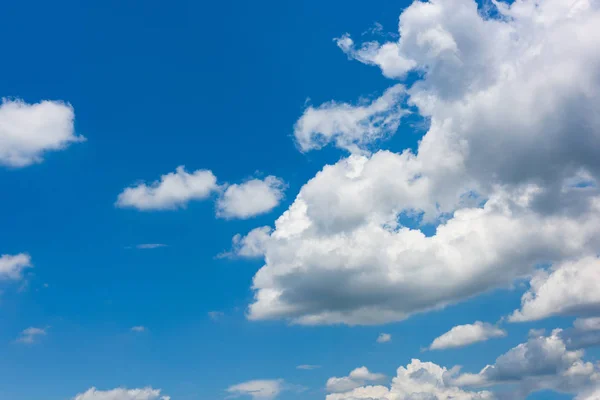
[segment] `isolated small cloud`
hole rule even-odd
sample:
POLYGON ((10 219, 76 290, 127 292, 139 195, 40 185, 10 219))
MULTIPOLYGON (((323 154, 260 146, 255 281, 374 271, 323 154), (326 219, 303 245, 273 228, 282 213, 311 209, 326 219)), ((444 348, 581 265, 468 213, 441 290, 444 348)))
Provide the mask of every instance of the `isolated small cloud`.
POLYGON ((222 218, 231 219, 245 219, 269 212, 278 205, 283 198, 286 186, 282 179, 273 176, 267 176, 264 180, 252 179, 240 184, 229 185, 217 202, 217 216, 222 218))
POLYGON ((132 332, 137 332, 139 333, 144 332, 148 329, 146 327, 142 326, 133 326, 131 329, 132 332))
POLYGON ((215 321, 221 318, 225 315, 223 312, 219 311, 211 311, 209 312, 208 313, 209 317, 214 321, 215 321))
POLYGON ((506 336, 506 332, 503 330, 491 324, 478 321, 472 324, 461 325, 453 327, 451 330, 436 338, 429 347, 430 350, 440 350, 450 348, 463 347, 475 343, 489 340, 489 339, 502 337, 506 336))
POLYGON ((48 333, 46 332, 47 328, 43 328, 29 327, 21 332, 20 336, 17 338, 16 342, 20 343, 29 344, 35 343, 40 337, 44 336, 48 333))
POLYGON ((381 333, 377 339, 377 343, 386 343, 391 341, 392 339, 392 338, 391 334, 383 333, 381 333))
POLYGON ((119 208, 134 208, 141 211, 162 210, 171 210, 184 207, 191 201, 205 199, 218 189, 217 180, 214 174, 209 170, 197 170, 191 173, 187 172, 184 166, 178 166, 175 171, 162 176, 160 179, 149 184, 143 183, 127 188, 119 195, 115 204, 119 208))
POLYGON ((135 246, 138 249, 154 249, 158 248, 167 247, 167 245, 166 244, 158 243, 149 243, 145 244, 139 244, 135 246))
POLYGON ((28 268, 32 268, 31 257, 27 254, 22 253, 14 255, 7 255, 7 254, 0 256, 0 280, 10 280, 17 281, 22 279, 23 275, 23 271, 28 268))
POLYGON ((319 365, 301 364, 303 365, 297 365, 296 369, 301 370, 312 370, 321 368, 321 366, 319 365))
POLYGON ((19 99, 11 99, 3 98, 0 104, 0 164, 14 168, 25 167, 35 163, 43 162, 43 155, 48 152, 62 150, 68 147, 72 143, 84 141, 85 137, 76 135, 74 129, 74 111, 72 105, 57 101, 43 101, 33 104, 29 104, 19 99))
POLYGON ((284 381, 280 379, 278 380, 253 380, 230 386, 227 390, 233 397, 247 396, 255 400, 274 400, 284 389, 284 381))

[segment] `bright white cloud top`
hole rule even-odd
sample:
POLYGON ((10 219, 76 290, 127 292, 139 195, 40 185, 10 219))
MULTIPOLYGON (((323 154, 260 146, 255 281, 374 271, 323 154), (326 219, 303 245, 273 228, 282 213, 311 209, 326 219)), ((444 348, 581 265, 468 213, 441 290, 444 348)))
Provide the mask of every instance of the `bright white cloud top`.
POLYGON ((475 323, 455 326, 447 332, 433 340, 433 341, 429 347, 430 350, 439 350, 451 348, 463 347, 475 343, 489 340, 489 339, 502 337, 506 336, 506 332, 503 330, 489 323, 484 323, 480 321, 476 321, 475 323))
POLYGON ((229 219, 245 219, 269 212, 278 205, 283 198, 285 187, 284 181, 274 176, 267 176, 264 180, 252 179, 240 184, 233 184, 228 186, 217 202, 217 216, 229 219))
POLYGON ((72 400, 170 400, 170 396, 161 396, 161 390, 151 388, 151 387, 136 389, 131 389, 119 388, 105 391, 99 390, 93 387, 84 392, 77 395, 72 400))
POLYGON ((401 118, 408 112, 402 108, 402 101, 405 97, 405 87, 399 84, 390 88, 380 97, 370 102, 364 100, 358 105, 352 105, 345 103, 329 102, 315 108, 311 106, 307 108, 302 116, 295 125, 294 135, 301 151, 317 150, 333 141, 337 147, 353 152, 359 152, 364 150, 364 146, 370 142, 393 135, 398 128, 401 118))
MULTIPOLYGON (((405 101, 431 122, 415 153, 379 151, 374 154, 353 151, 379 138, 361 118, 349 118, 356 130, 337 127, 339 117, 322 114, 308 125, 305 113, 295 128, 301 150, 316 149, 329 142, 356 153, 324 168, 301 189, 293 204, 276 222, 265 249, 265 265, 254 277, 255 298, 249 309, 249 319, 287 319, 299 324, 375 324, 401 320, 412 314, 446 306, 533 275, 532 294, 525 299, 520 319, 535 319, 548 315, 549 305, 568 300, 562 314, 585 308, 599 311, 597 300, 589 294, 580 305, 572 294, 547 290, 537 293, 539 287, 561 287, 560 280, 569 279, 569 285, 600 293, 600 281, 589 274, 600 245, 600 196, 596 182, 600 176, 600 121, 596 107, 600 99, 600 5, 592 0, 497 3, 499 18, 485 17, 474 0, 439 0, 413 3, 400 16, 398 41, 383 44, 371 43, 357 47, 347 35, 337 42, 353 59, 380 66, 387 77, 402 77, 408 70, 419 71, 422 77, 405 89, 405 101), (435 234, 429 237, 398 222, 401 213, 421 214, 425 221, 440 223, 435 234), (553 265, 546 280, 538 277, 538 265, 553 265), (577 269, 576 273, 561 276, 560 267, 577 269)), ((377 119, 396 118, 396 107, 381 108, 377 119)), ((334 103, 323 107, 324 113, 338 105, 334 103)), ((354 113, 353 107, 343 106, 344 113, 354 113)))
POLYGON ((179 166, 174 173, 172 172, 162 176, 159 181, 156 181, 150 184, 142 183, 135 186, 126 188, 118 197, 116 206, 123 208, 134 208, 142 211, 159 210, 170 210, 185 207, 190 201, 197 200, 202 200, 208 198, 212 193, 218 189, 217 180, 213 173, 209 170, 197 170, 191 173, 187 172, 183 166, 179 166))
POLYGON ((485 391, 474 392, 463 390, 449 382, 449 378, 454 372, 432 363, 414 359, 407 366, 398 368, 397 375, 393 380, 390 387, 376 385, 364 386, 358 385, 341 392, 327 395, 326 400, 412 400, 428 399, 445 400, 488 400, 495 399, 491 392, 485 391))
POLYGON ((19 99, 5 99, 0 104, 0 165, 17 168, 26 166, 43 161, 43 155, 48 152, 62 150, 66 148, 73 143, 84 141, 84 137, 75 134, 74 125, 75 114, 71 105, 58 101, 42 101, 31 105, 19 99))
POLYGON ((364 366, 351 371, 349 375, 344 377, 333 377, 328 379, 326 385, 326 390, 331 393, 337 393, 350 391, 363 385, 368 382, 377 382, 385 379, 385 375, 378 373, 372 373, 364 366))
POLYGON ((274 400, 284 389, 282 380, 254 380, 231 386, 226 390, 233 396, 248 396, 255 400, 274 400))
POLYGON ((24 270, 32 267, 31 258, 28 254, 20 253, 21 254, 11 255, 5 254, 0 257, 0 280, 18 280, 22 279, 24 270))

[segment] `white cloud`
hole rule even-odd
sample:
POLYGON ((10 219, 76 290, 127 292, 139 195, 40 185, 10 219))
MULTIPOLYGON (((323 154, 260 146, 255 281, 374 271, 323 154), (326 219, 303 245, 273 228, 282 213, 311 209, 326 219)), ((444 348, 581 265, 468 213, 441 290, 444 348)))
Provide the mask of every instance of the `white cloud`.
POLYGON ((268 225, 251 230, 248 234, 244 236, 237 234, 232 238, 232 248, 230 251, 222 253, 217 256, 218 258, 229 257, 234 257, 255 258, 264 256, 266 250, 266 246, 269 240, 272 229, 268 225))
POLYGON ((21 332, 20 336, 15 340, 19 343, 31 344, 35 342, 38 338, 47 334, 46 329, 44 328, 29 327, 21 332))
POLYGON ((430 350, 438 350, 450 348, 463 347, 471 344, 488 340, 494 338, 502 337, 506 336, 506 332, 503 330, 489 323, 484 323, 480 321, 476 321, 475 323, 455 326, 451 330, 436 338, 429 347, 430 350))
POLYGON ((76 395, 72 400, 170 400, 170 396, 161 396, 161 390, 157 389, 153 389, 150 387, 138 389, 131 389, 119 388, 105 391, 99 390, 93 387, 84 392, 76 395))
POLYGON ((392 338, 391 334, 386 333, 382 333, 378 336, 377 341, 377 343, 386 343, 391 342, 392 338))
POLYGON ((139 249, 154 249, 158 248, 167 247, 167 245, 166 244, 158 243, 146 243, 144 244, 140 244, 136 245, 136 248, 139 249))
POLYGON ((85 137, 76 135, 74 131, 74 111, 71 105, 56 101, 44 101, 33 104, 28 104, 18 99, 13 100, 4 98, 0 105, 0 165, 12 167, 24 167, 36 163, 42 162, 44 153, 65 149, 72 143, 84 141, 85 137))
POLYGON ((145 332, 147 329, 146 327, 142 326, 133 326, 131 329, 131 331, 141 333, 141 332, 145 332))
MULTIPOLYGON (((500 6, 501 18, 491 19, 480 13, 474 0, 440 0, 414 3, 402 12, 399 25, 400 40, 394 43, 402 59, 412 60, 421 77, 406 90, 408 100, 431 125, 414 153, 409 150, 399 153, 381 151, 369 156, 354 155, 326 167, 304 186, 290 208, 278 219, 265 251, 265 266, 254 276, 255 299, 248 310, 250 319, 282 318, 305 324, 373 324, 400 320, 414 313, 439 308, 533 275, 537 265, 562 265, 573 260, 596 256, 599 247, 600 192, 594 184, 583 189, 571 184, 576 177, 600 178, 600 118, 593 105, 600 103, 600 9, 597 2, 580 0, 576 7, 561 0, 525 1, 500 6), (441 222, 434 235, 427 237, 418 230, 400 226, 399 217, 404 214, 420 215, 427 222, 441 222)), ((349 136, 342 136, 342 148, 372 141, 371 126, 351 125, 357 129, 349 136)), ((303 129, 304 150, 321 147, 310 136, 319 129, 303 129)), ((324 127, 338 118, 323 114, 324 127)), ((354 48, 347 39, 342 46, 354 48)), ((326 135, 326 141, 338 139, 326 135)))
POLYGON ((521 309, 514 312, 509 319, 514 322, 536 320, 559 314, 572 314, 594 311, 600 314, 600 257, 587 257, 576 261, 571 261, 556 265, 549 271, 540 271, 532 278, 529 291, 523 295, 521 309))
POLYGON ((562 337, 562 330, 556 328, 550 336, 530 337, 527 342, 519 345, 497 358, 495 364, 486 366, 479 374, 463 374, 454 380, 455 384, 474 386, 486 386, 507 383, 512 383, 517 386, 510 398, 515 399, 524 399, 531 393, 542 390, 551 390, 571 394, 583 393, 600 384, 600 371, 597 366, 582 359, 584 352, 580 350, 569 351, 562 337))
POLYGON ((385 379, 385 375, 377 373, 372 373, 364 366, 351 371, 349 375, 344 377, 332 377, 327 380, 326 386, 326 390, 331 393, 337 393, 350 391, 363 385, 368 382, 376 382, 385 379))
POLYGON ((214 321, 221 319, 225 315, 224 312, 220 311, 209 311, 208 314, 209 318, 214 321))
POLYGON ((212 193, 218 189, 216 178, 210 170, 197 170, 192 173, 188 173, 183 166, 178 166, 174 172, 161 176, 160 181, 155 181, 149 185, 142 183, 135 186, 126 188, 118 197, 116 204, 117 207, 128 208, 135 208, 142 211, 175 209, 186 206, 190 201, 206 199, 212 193))
POLYGON ((312 370, 317 369, 322 367, 319 365, 303 364, 297 366, 296 369, 303 370, 312 370))
POLYGON ((483 400, 491 400, 495 398, 489 391, 472 392, 463 390, 449 382, 455 372, 431 363, 414 359, 407 366, 398 368, 397 375, 393 380, 390 388, 382 386, 371 386, 355 387, 347 391, 340 393, 329 394, 325 400, 356 400, 360 399, 379 400, 483 400))
POLYGON ((32 267, 31 258, 28 254, 22 253, 15 255, 7 255, 7 254, 0 256, 0 280, 18 280, 22 279, 22 275, 24 270, 32 267))
POLYGON ((276 398, 284 389, 283 384, 283 380, 253 380, 228 387, 227 391, 234 396, 248 396, 255 400, 271 400, 276 398))
POLYGON ((217 216, 230 219, 234 218, 245 219, 268 212, 275 208, 283 198, 285 187, 284 181, 274 176, 268 176, 264 180, 252 179, 240 184, 229 185, 217 202, 217 216))
POLYGON ((328 102, 316 108, 311 106, 306 109, 301 117, 295 125, 294 134, 300 150, 304 152, 320 148, 333 141, 337 147, 353 152, 362 152, 367 144, 394 134, 398 128, 401 118, 408 112, 402 108, 402 101, 405 97, 405 89, 403 85, 395 85, 387 90, 382 96, 369 103, 365 101, 361 104, 355 106, 346 103, 328 102))

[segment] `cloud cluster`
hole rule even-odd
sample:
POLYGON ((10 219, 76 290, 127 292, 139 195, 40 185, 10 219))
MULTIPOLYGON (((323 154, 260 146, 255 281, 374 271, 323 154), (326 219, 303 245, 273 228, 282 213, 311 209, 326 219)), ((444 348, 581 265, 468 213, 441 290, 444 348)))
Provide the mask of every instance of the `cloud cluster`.
POLYGON ((74 129, 74 122, 75 114, 72 106, 58 101, 42 101, 31 105, 19 99, 9 99, 3 98, 0 104, 0 165, 18 168, 41 162, 45 153, 64 149, 73 143, 84 141, 85 137, 76 135, 74 129))
MULTIPOLYGON (((597 184, 600 173, 600 115, 594 107, 600 99, 600 6, 595 1, 526 0, 509 4, 497 2, 491 17, 480 11, 475 0, 434 0, 427 2, 416 1, 400 14, 398 41, 358 46, 346 35, 337 43, 349 56, 367 64, 380 66, 386 76, 400 79, 411 70, 421 77, 403 90, 405 102, 431 123, 416 152, 361 152, 366 145, 390 133, 385 122, 373 124, 384 131, 373 130, 366 111, 371 105, 342 107, 344 118, 338 117, 337 103, 308 109, 296 126, 296 137, 301 149, 310 150, 331 143, 354 154, 327 166, 303 186, 291 207, 279 218, 264 247, 265 263, 252 280, 255 298, 248 311, 251 319, 288 319, 300 324, 373 324, 400 320, 414 313, 440 308, 495 288, 510 286, 515 280, 535 276, 521 310, 511 319, 537 319, 551 314, 555 304, 564 304, 559 313, 598 312, 597 252, 599 247, 600 195, 597 184), (439 225, 432 237, 401 223, 403 216, 439 225), (578 289, 591 293, 583 298, 574 295, 578 289)), ((385 106, 376 112, 378 122, 396 118, 397 108, 385 106)))
POLYGON ((474 324, 459 325, 454 327, 449 331, 433 340, 433 341, 429 347, 430 350, 440 350, 450 348, 463 347, 471 344, 488 340, 494 338, 502 337, 506 336, 506 331, 488 323, 484 323, 480 321, 476 321, 474 324))
POLYGON ((397 375, 393 379, 390 387, 380 386, 355 386, 345 391, 328 395, 325 400, 431 400, 490 400, 495 398, 489 391, 466 391, 456 386, 451 383, 452 377, 455 371, 450 371, 433 363, 413 359, 407 366, 398 368, 397 375))
POLYGON ((125 189, 119 194, 115 206, 122 208, 133 208, 141 211, 170 210, 186 207, 191 201, 205 200, 215 193, 220 194, 216 204, 218 217, 230 219, 236 218, 245 219, 268 212, 277 206, 283 198, 285 183, 280 179, 273 176, 267 176, 264 180, 252 179, 240 184, 225 185, 218 185, 216 176, 209 170, 197 170, 191 173, 187 172, 183 166, 178 166, 175 171, 161 176, 160 180, 155 181, 149 184, 143 182, 125 189))
POLYGON ((105 391, 99 390, 93 387, 84 392, 79 394, 74 397, 73 400, 170 400, 170 396, 161 396, 161 390, 151 388, 151 387, 136 389, 131 389, 119 388, 105 391))

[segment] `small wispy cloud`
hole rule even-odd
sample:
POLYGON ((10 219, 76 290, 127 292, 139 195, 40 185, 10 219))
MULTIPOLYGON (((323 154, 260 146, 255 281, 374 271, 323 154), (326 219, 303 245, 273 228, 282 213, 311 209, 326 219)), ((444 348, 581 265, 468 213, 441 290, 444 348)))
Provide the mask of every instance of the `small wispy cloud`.
POLYGON ((302 364, 297 366, 296 369, 303 370, 312 370, 317 369, 322 367, 319 365, 302 364))
POLYGON ((208 316, 214 321, 215 321, 221 318, 225 315, 223 312, 219 311, 210 311, 209 313, 208 311, 208 316))
POLYGON ((31 344, 35 343, 38 338, 47 334, 47 328, 29 327, 21 332, 20 336, 16 340, 17 343, 31 344))
POLYGON ((142 243, 144 244, 140 244, 132 246, 127 246, 124 248, 129 249, 153 249, 167 247, 169 246, 167 244, 159 243, 142 243))
POLYGON ((377 343, 386 343, 391 341, 392 339, 392 338, 391 334, 385 333, 381 333, 377 339, 377 343))
POLYGON ((139 333, 147 331, 147 328, 143 326, 133 326, 130 330, 133 332, 139 332, 139 333))

